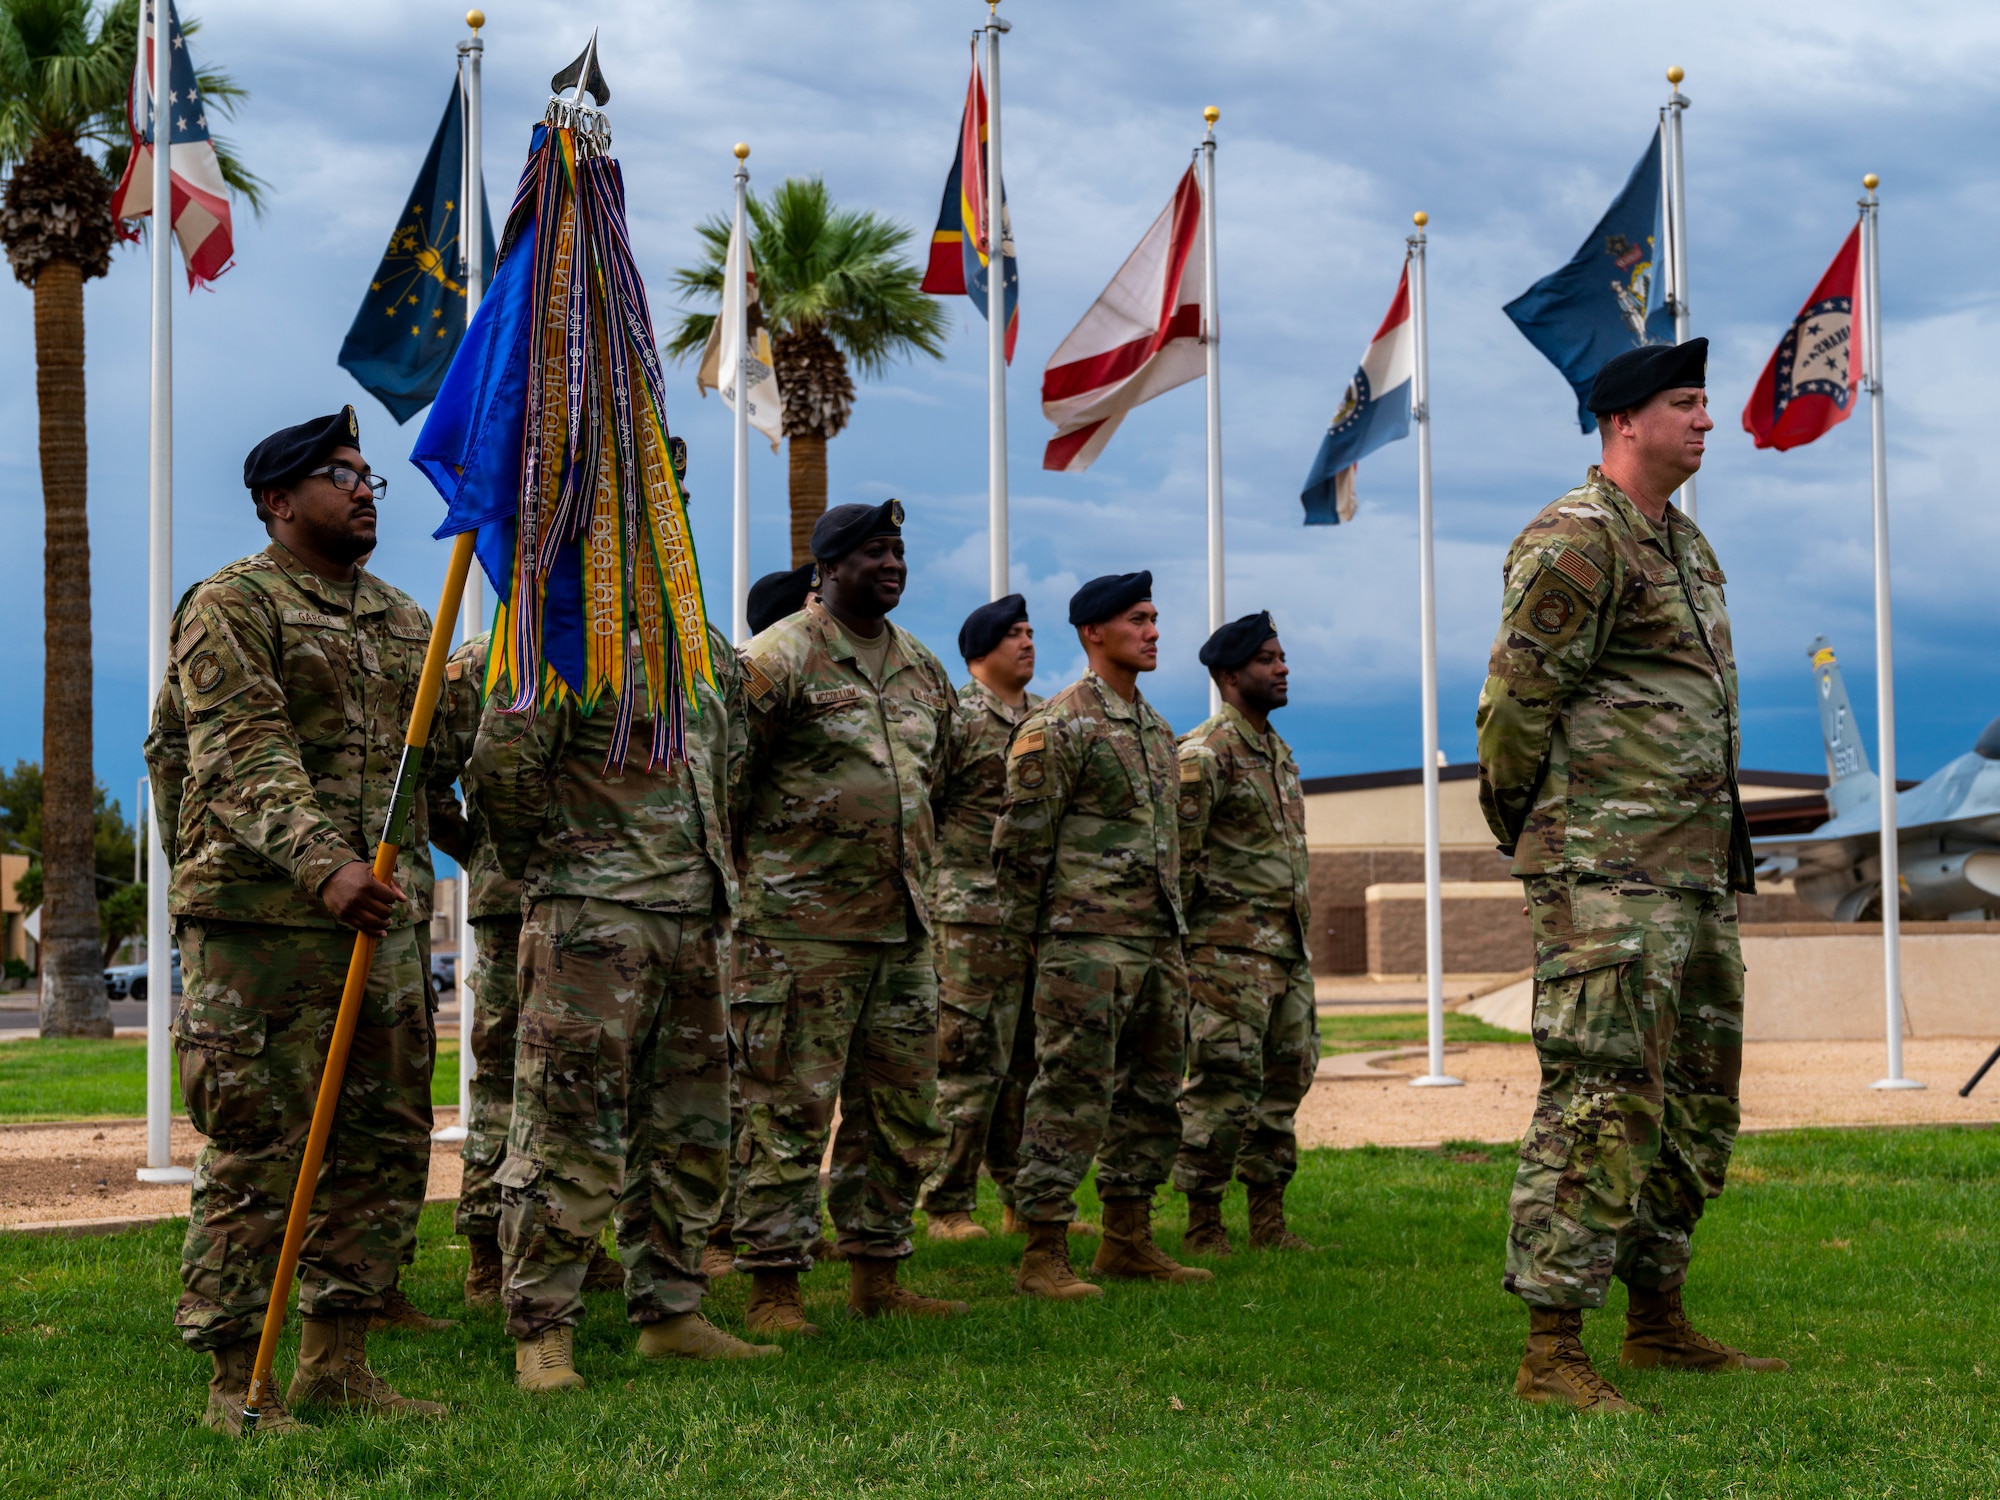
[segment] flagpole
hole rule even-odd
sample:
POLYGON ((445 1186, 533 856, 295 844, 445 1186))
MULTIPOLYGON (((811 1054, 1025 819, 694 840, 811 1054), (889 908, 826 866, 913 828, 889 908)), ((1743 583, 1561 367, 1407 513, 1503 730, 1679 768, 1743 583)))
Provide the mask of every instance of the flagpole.
POLYGON ((1871 1086, 1883 1090, 1922 1089, 1924 1083, 1904 1077, 1900 947, 1900 889, 1891 602, 1879 262, 1877 176, 1871 172, 1862 179, 1868 196, 1860 201, 1863 267, 1865 384, 1870 396, 1871 423, 1875 628, 1877 684, 1881 891, 1886 1029, 1887 1075, 1871 1086))
MULTIPOLYGON (((1685 73, 1678 65, 1669 67, 1666 76, 1673 90, 1667 106, 1669 167, 1668 186, 1669 281, 1676 343, 1684 342, 1689 338, 1690 320, 1687 287, 1685 204, 1682 116, 1691 101, 1678 90, 1685 73)), ((1690 474, 1679 491, 1678 504, 1692 520, 1697 516, 1696 479, 1690 474)))
POLYGON ((989 0, 989 21, 986 28, 987 145, 986 149, 987 299, 989 403, 989 597, 996 599, 1010 592, 1006 392, 1006 291, 1004 203, 1001 151, 1000 40, 1011 24, 997 15, 997 0, 989 0))
MULTIPOLYGON (((1207 544, 1207 588, 1208 626, 1210 634, 1223 625, 1226 611, 1221 448, 1221 419, 1219 345, 1219 311, 1216 208, 1216 146, 1214 131, 1220 111, 1211 105, 1202 112, 1208 128, 1200 149, 1202 170, 1205 326, 1203 330, 1206 372, 1207 544)), ((1209 695, 1211 715, 1221 711, 1220 689, 1211 678, 1209 695)))
POLYGON ((1444 1032, 1439 781, 1439 736, 1431 433, 1428 375, 1427 212, 1413 214, 1415 232, 1407 237, 1414 355, 1412 403, 1417 432, 1419 530, 1425 913, 1428 1048, 1426 1073, 1410 1082, 1417 1087, 1462 1086, 1462 1081, 1444 1071, 1444 1032))
MULTIPOLYGON (((172 261, 173 225, 171 173, 172 114, 159 106, 172 95, 171 8, 164 19, 155 15, 151 94, 153 123, 151 259, 152 281, 149 440, 148 720, 169 665, 168 646, 172 606, 172 261)), ((147 1098, 146 1165, 138 1169, 137 1180, 154 1183, 191 1182, 192 1171, 172 1164, 170 1133, 173 1089, 170 1029, 174 1006, 171 959, 173 940, 168 904, 169 869, 156 816, 147 817, 149 868, 147 887, 147 1098)), ((147 13, 143 5, 139 23, 141 57, 144 53, 147 13)), ((151 0, 156 8, 167 0, 151 0)))
POLYGON ((732 240, 737 248, 733 274, 726 292, 736 337, 736 348, 722 350, 720 357, 735 362, 732 428, 733 438, 733 518, 732 632, 735 644, 742 646, 751 636, 747 615, 750 574, 748 455, 748 355, 747 270, 749 255, 747 224, 748 144, 738 142, 732 150, 736 159, 732 240))

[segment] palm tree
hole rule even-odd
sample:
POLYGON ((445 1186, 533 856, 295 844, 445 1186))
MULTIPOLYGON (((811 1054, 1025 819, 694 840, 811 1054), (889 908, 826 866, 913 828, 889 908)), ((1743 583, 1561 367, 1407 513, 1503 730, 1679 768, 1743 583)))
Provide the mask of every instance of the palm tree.
MULTIPOLYGON (((850 364, 865 376, 880 376, 894 361, 918 352, 942 359, 947 319, 939 303, 920 291, 921 270, 902 253, 914 231, 869 211, 836 208, 821 178, 788 178, 763 201, 751 194, 747 205, 759 296, 783 403, 782 428, 787 440, 792 565, 807 561, 811 531, 827 500, 826 443, 847 426, 855 393, 850 364)), ((720 303, 731 223, 718 214, 697 226, 706 256, 700 264, 674 272, 674 282, 683 294, 720 303)), ((703 349, 717 313, 684 312, 665 346, 669 355, 680 359, 703 349)))
MULTIPOLYGON (((41 1024, 44 1035, 110 1035, 111 1023, 102 977, 94 862, 95 830, 83 283, 107 273, 118 232, 110 212, 111 192, 129 149, 125 104, 137 54, 138 0, 0 0, 0 169, 10 169, 0 196, 0 244, 18 281, 33 289, 40 455, 45 505, 45 646, 42 958, 41 1024)), ((246 95, 226 75, 197 70, 206 101, 228 115, 246 95)), ((259 185, 218 141, 225 180, 255 207, 260 203, 259 185)))

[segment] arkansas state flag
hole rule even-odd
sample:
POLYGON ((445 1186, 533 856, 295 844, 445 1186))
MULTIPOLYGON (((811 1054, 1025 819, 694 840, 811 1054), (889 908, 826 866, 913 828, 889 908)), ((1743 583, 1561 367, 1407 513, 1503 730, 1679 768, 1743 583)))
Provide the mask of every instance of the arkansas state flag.
POLYGON ((1191 166, 1178 184, 1174 196, 1099 298, 1057 349, 1044 370, 1043 413, 1059 429, 1045 450, 1044 469, 1077 472, 1088 469, 1130 409, 1172 388, 1205 375, 1202 224, 1203 205, 1196 173, 1191 166))
MULTIPOLYGON (((204 104, 172 1, 166 0, 170 46, 169 155, 172 194, 171 225, 180 243, 191 288, 213 280, 232 264, 233 242, 228 194, 210 134, 204 104)), ((127 120, 132 145, 123 176, 114 191, 111 210, 116 221, 152 214, 152 180, 156 122, 153 93, 156 0, 146 0, 142 38, 128 95, 127 120)))
POLYGON ((1786 450, 1809 443, 1849 417, 1865 362, 1859 313, 1860 240, 1857 224, 1780 342, 1766 366, 1742 414, 1742 427, 1754 437, 1756 447, 1786 450))
MULTIPOLYGON (((935 295, 966 295, 983 317, 989 317, 990 245, 988 229, 988 139, 987 102, 976 60, 972 69, 955 158, 944 191, 938 223, 932 236, 929 261, 919 290, 935 295)), ((1011 363, 1018 333, 1018 270, 1003 182, 1000 232, 1005 324, 1004 359, 1011 363)))

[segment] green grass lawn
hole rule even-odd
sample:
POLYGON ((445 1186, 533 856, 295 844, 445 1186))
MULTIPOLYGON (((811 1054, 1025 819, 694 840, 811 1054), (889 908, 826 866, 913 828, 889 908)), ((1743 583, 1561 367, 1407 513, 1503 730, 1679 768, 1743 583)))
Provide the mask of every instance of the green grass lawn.
MULTIPOLYGON (((144 1040, 31 1039, 0 1045, 0 1123, 73 1119, 111 1119, 143 1116, 146 1103, 144 1040)), ((440 1040, 432 1088, 433 1105, 457 1105, 457 1040, 440 1040)), ((183 1114, 175 1064, 174 1113, 183 1114)))
MULTIPOLYGON (((1326 1248, 1309 1256, 1239 1255, 1205 1288, 1114 1287, 1101 1303, 1056 1308, 1009 1295, 1018 1240, 920 1248, 907 1276, 920 1290, 970 1299, 973 1315, 951 1324, 851 1323, 840 1309, 845 1270, 831 1265, 808 1277, 808 1306, 828 1337, 753 1366, 651 1366, 637 1359, 616 1297, 593 1297, 577 1355, 591 1389, 549 1399, 518 1394, 497 1314, 478 1314, 447 1335, 377 1335, 375 1363, 407 1392, 448 1401, 454 1415, 438 1426, 329 1417, 307 1436, 238 1447, 197 1427, 208 1363, 181 1350, 170 1333, 177 1227, 70 1241, 0 1236, 0 1495, 344 1497, 880 1496, 1047 1495, 1066 1500, 1307 1495, 1589 1497, 1998 1495, 2000 1268, 1990 1232, 2000 1167, 1992 1130, 1907 1130, 1753 1137, 1700 1239, 1689 1304, 1715 1333, 1794 1361, 1784 1377, 1636 1374, 1620 1382, 1647 1415, 1596 1420, 1517 1404, 1510 1391, 1526 1319, 1498 1284, 1510 1163, 1504 1150, 1311 1152, 1292 1194, 1296 1226, 1326 1248)), ((443 1209, 430 1209, 409 1288, 423 1306, 453 1308, 465 1262, 443 1209)), ((710 1300, 718 1322, 739 1330, 748 1287, 731 1276, 710 1300)), ((1617 1314, 1591 1315, 1586 1337, 1602 1363, 1616 1361, 1617 1314)), ((1167 1245, 1178 1243, 1179 1199, 1164 1193, 1167 1245)), ((278 1368, 288 1378, 295 1338, 287 1336, 278 1368)))
MULTIPOLYGON (((1422 1044, 1427 1040, 1427 1019, 1421 1011, 1400 1013, 1347 1015, 1322 1013, 1318 1018, 1322 1055, 1422 1044)), ((1446 1043, 1451 1044, 1486 1043, 1527 1043, 1532 1040, 1527 1034, 1495 1027, 1472 1015, 1448 1012, 1444 1015, 1446 1043)))

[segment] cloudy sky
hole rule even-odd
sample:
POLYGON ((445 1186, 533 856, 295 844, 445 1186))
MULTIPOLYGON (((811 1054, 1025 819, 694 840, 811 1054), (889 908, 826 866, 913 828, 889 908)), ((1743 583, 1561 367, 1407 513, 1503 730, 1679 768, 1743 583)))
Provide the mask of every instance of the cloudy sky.
MULTIPOLYGON (((1664 13, 1584 3, 1359 3, 1005 0, 1005 174, 1021 257, 1021 337, 1009 389, 1013 573, 1043 630, 1042 691, 1081 666, 1062 608, 1076 582, 1104 571, 1152 567, 1163 621, 1162 669, 1146 688, 1180 729, 1205 713, 1202 390, 1191 384, 1137 411, 1086 476, 1043 473, 1040 368, 1165 202, 1217 104, 1229 609, 1272 608, 1295 666, 1287 732, 1308 775, 1415 765, 1419 757, 1414 444, 1397 444, 1362 467, 1363 514, 1351 527, 1303 529, 1296 496, 1328 419, 1393 290, 1413 209, 1429 211, 1443 748, 1465 761, 1508 541, 1593 458, 1566 386, 1499 309, 1576 249, 1651 137, 1670 62, 1685 67, 1692 326, 1712 339, 1711 392, 1719 425, 1701 481, 1701 518, 1726 567, 1743 679, 1747 766, 1821 770, 1804 647, 1820 631, 1838 646, 1865 723, 1874 723, 1867 417, 1793 454, 1756 453, 1736 417, 1770 349, 1853 223, 1862 172, 1880 172, 1902 772, 1925 775, 1965 749, 2000 705, 1993 584, 1999 528, 1978 444, 1997 388, 1978 351, 2000 324, 1989 260, 2000 213, 1988 143, 2000 125, 2000 11, 1964 3, 1686 3, 1664 13)), ((177 295, 176 589, 263 544, 239 479, 243 452, 270 429, 355 402, 370 460, 395 477, 376 570, 430 604, 444 566, 437 499, 404 461, 418 423, 400 429, 333 361, 449 91, 459 11, 378 0, 314 7, 190 0, 201 60, 230 69, 253 96, 227 134, 272 188, 265 218, 238 213, 236 266, 210 291, 177 295)), ((751 142, 754 183, 821 174, 841 203, 881 210, 927 235, 951 157, 978 2, 898 0, 822 7, 789 0, 605 0, 592 7, 492 0, 486 37, 487 190, 505 203, 550 76, 599 24, 640 264, 665 319, 669 272, 695 255, 694 222, 727 206, 734 140, 751 142)), ((984 324, 959 301, 950 353, 862 387, 852 425, 829 449, 833 499, 903 498, 913 569, 903 622, 945 655, 986 582, 984 324)), ((144 254, 126 249, 87 294, 98 771, 129 809, 145 716, 147 294, 144 254)), ((9 281, 0 293, 0 671, 7 685, 0 758, 40 757, 42 603, 30 293, 9 281)), ((713 612, 728 617, 728 413, 682 370, 670 382, 670 422, 689 441, 695 524, 713 612)), ((753 573, 784 565, 784 464, 757 443, 752 457, 753 573)))

